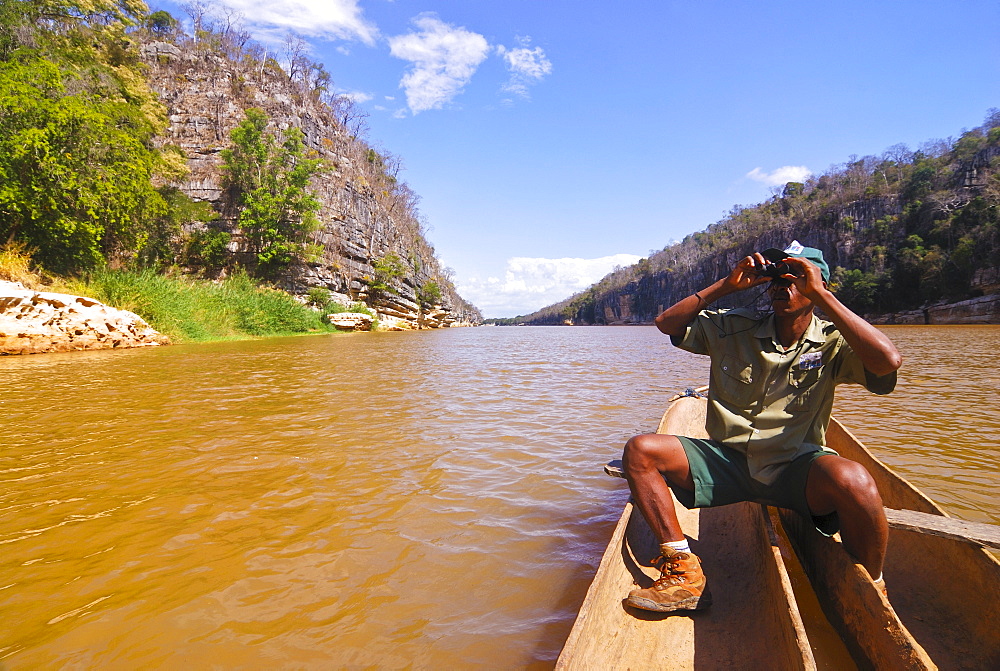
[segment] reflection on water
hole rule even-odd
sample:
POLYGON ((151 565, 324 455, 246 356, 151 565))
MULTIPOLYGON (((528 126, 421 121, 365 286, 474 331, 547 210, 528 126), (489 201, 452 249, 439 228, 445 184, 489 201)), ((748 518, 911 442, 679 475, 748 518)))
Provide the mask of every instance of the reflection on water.
MULTIPOLYGON (((125 351, 0 359, 3 377, 0 515, 0 663, 8 668, 105 667, 175 667, 203 663, 255 667, 549 667, 562 644, 626 496, 622 483, 602 476, 601 467, 631 434, 653 429, 669 394, 706 378, 706 360, 677 350, 651 327, 595 328, 491 328, 296 338, 125 351)), ((880 399, 853 389, 840 395, 836 413, 878 454, 959 517, 999 522, 998 471, 991 441, 1000 423, 991 413, 998 379, 989 354, 1000 339, 998 327, 897 327, 888 329, 907 358, 897 393, 880 399)))

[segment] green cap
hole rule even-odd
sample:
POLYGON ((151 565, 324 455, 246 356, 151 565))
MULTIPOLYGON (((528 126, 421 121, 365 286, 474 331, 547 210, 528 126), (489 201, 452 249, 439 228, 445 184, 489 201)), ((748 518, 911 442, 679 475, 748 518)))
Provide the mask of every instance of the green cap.
POLYGON ((761 252, 765 259, 773 263, 777 263, 789 257, 793 257, 804 258, 820 269, 823 281, 828 283, 830 276, 830 269, 824 258, 822 251, 816 248, 802 246, 796 239, 782 251, 775 248, 770 248, 761 252))

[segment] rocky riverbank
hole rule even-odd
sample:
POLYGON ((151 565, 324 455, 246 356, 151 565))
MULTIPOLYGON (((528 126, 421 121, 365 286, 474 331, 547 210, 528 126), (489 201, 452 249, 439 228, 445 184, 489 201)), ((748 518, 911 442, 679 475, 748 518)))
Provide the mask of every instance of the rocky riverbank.
POLYGON ((1000 324, 1000 294, 993 294, 953 303, 942 303, 928 306, 922 309, 870 317, 869 321, 874 324, 927 325, 994 324, 1000 324))
POLYGON ((169 339, 153 329, 137 314, 108 306, 93 299, 73 295, 31 290, 19 283, 0 281, 0 355, 23 354, 85 350, 125 348, 169 344, 169 339))

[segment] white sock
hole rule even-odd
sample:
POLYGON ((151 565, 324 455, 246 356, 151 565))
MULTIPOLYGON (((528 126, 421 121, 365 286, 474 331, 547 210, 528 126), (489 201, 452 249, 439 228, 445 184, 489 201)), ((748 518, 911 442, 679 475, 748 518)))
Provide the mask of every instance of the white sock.
POLYGON ((679 541, 670 541, 660 544, 661 552, 665 553, 668 548, 673 552, 683 552, 690 553, 691 551, 687 539, 679 541))

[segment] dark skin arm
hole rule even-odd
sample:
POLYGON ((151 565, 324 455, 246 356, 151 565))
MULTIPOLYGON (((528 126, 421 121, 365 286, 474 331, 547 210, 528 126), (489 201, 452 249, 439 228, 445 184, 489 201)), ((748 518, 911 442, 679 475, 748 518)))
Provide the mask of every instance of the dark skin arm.
POLYGON ((664 334, 678 337, 683 336, 687 326, 704 307, 723 297, 768 282, 769 278, 757 274, 754 270, 765 265, 766 261, 758 252, 741 260, 728 276, 697 292, 701 297, 694 295, 688 296, 667 309, 654 320, 655 325, 664 334))
POLYGON ((841 303, 833 293, 828 290, 817 267, 802 258, 790 257, 784 261, 795 270, 796 275, 785 275, 797 289, 801 293, 824 312, 835 325, 870 373, 879 376, 887 375, 901 367, 902 359, 893 342, 884 334, 841 303))
MULTIPOLYGON (((803 258, 791 257, 784 260, 796 273, 783 276, 792 283, 792 288, 810 301, 807 313, 778 318, 776 326, 779 333, 790 332, 782 340, 798 340, 808 325, 813 306, 819 306, 836 326, 870 373, 881 377, 898 369, 903 361, 897 349, 887 336, 845 306, 827 288, 817 267, 803 258)), ((728 276, 700 291, 679 301, 659 315, 654 322, 658 329, 666 335, 681 337, 698 312, 709 304, 725 296, 757 286, 771 280, 756 273, 767 261, 758 253, 743 258, 728 276)))

